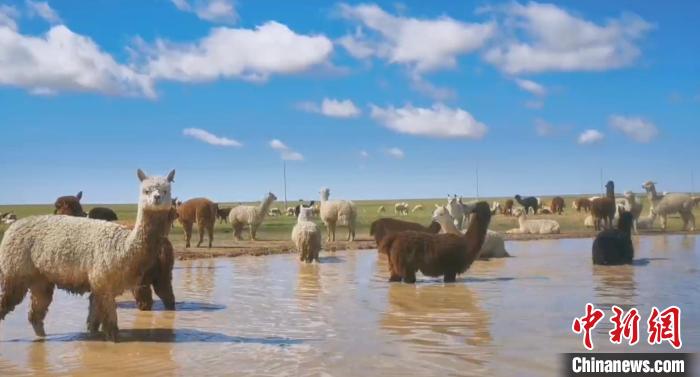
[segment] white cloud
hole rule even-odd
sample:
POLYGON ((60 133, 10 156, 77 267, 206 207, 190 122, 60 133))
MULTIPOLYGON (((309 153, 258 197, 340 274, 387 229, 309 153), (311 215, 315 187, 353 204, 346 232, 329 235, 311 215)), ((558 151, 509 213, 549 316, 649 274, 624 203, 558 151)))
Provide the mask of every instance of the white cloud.
POLYGON ((538 136, 547 137, 545 136, 550 136, 554 132, 554 128, 551 124, 547 122, 542 119, 538 118, 539 119, 535 119, 535 132, 536 132, 538 136))
POLYGON ((361 110, 350 100, 341 100, 324 98, 319 106, 318 104, 311 102, 302 102, 298 104, 298 108, 304 111, 322 114, 329 117, 346 118, 356 117, 361 114, 361 110))
POLYGON ((112 56, 102 51, 98 45, 88 37, 74 33, 64 25, 52 26, 44 35, 38 36, 23 35, 11 27, 0 26, 0 84, 24 88, 33 93, 44 94, 65 91, 95 92, 113 95, 121 95, 155 97, 152 79, 129 66, 117 63, 112 56))
POLYGON ((46 2, 27 0, 26 3, 30 11, 30 14, 35 15, 43 19, 51 24, 58 24, 62 22, 57 12, 49 6, 48 2, 46 2))
POLYGON ((547 91, 545 87, 538 83, 530 80, 516 78, 514 80, 516 84, 519 88, 532 94, 538 96, 543 96, 547 94, 547 91))
POLYGON ((468 112, 459 108, 450 108, 442 104, 437 104, 430 108, 421 108, 408 105, 401 108, 388 107, 384 109, 371 104, 371 117, 386 127, 400 133, 438 138, 463 138, 480 139, 487 133, 487 126, 478 121, 468 112))
POLYGON ((355 6, 341 4, 339 8, 341 16, 347 19, 358 22, 364 27, 375 32, 374 36, 366 36, 360 28, 352 35, 346 35, 338 41, 350 54, 357 58, 366 58, 373 56, 386 60, 392 63, 409 65, 415 72, 425 72, 455 66, 457 56, 477 50, 495 33, 495 25, 490 23, 466 23, 444 16, 434 19, 420 19, 391 15, 375 4, 362 4, 355 6))
POLYGON ((387 155, 388 155, 396 159, 403 159, 405 156, 404 152, 401 149, 394 147, 386 150, 387 155))
POLYGON ((588 129, 579 135, 578 139, 578 143, 583 145, 584 144, 592 144, 597 143, 603 140, 604 136, 600 131, 593 129, 588 129))
POLYGON ((327 61, 333 49, 331 41, 323 35, 304 35, 296 33, 283 24, 270 21, 253 29, 219 27, 213 29, 209 35, 195 43, 185 44, 175 44, 159 40, 146 51, 148 55, 147 70, 155 78, 186 82, 198 82, 211 81, 221 78, 238 78, 251 81, 265 81, 272 74, 291 74, 301 72, 327 61))
POLYGON ((183 130, 183 135, 193 138, 211 145, 227 147, 240 147, 243 145, 236 140, 223 137, 217 136, 205 130, 196 128, 188 128, 183 130))
POLYGON ((192 5, 186 0, 171 0, 178 10, 187 12, 191 12, 197 15, 201 19, 216 23, 234 23, 239 19, 233 3, 231 0, 195 0, 192 5))
POLYGON ((536 110, 541 109, 543 108, 545 104, 543 100, 539 99, 536 100, 526 101, 524 105, 527 108, 536 110))
POLYGON ((281 141, 277 139, 272 139, 269 144, 272 149, 280 153, 280 157, 284 160, 289 161, 299 161, 303 160, 303 156, 299 153, 294 151, 281 141))
POLYGON ((649 143, 657 136, 659 132, 656 126, 651 121, 638 117, 629 117, 617 115, 611 115, 609 118, 609 124, 612 128, 622 132, 628 137, 633 140, 640 143, 649 143))
POLYGON ((500 8, 500 13, 505 15, 502 34, 507 36, 484 54, 484 59, 511 74, 530 72, 563 71, 600 71, 618 68, 630 65, 642 54, 636 44, 653 26, 635 14, 624 14, 618 18, 608 20, 603 26, 575 16, 555 5, 530 2, 526 5, 515 3, 500 8))
POLYGON ((370 155, 369 154, 366 150, 360 150, 359 152, 359 156, 364 159, 369 158, 370 155))
POLYGON ((450 88, 442 87, 435 85, 424 79, 418 74, 411 75, 411 80, 412 88, 417 91, 437 101, 444 101, 452 99, 456 97, 456 92, 450 88))
POLYGON ((4 5, 0 5, 0 27, 6 27, 16 32, 17 28, 16 20, 19 16, 19 12, 16 7, 2 4, 4 5))

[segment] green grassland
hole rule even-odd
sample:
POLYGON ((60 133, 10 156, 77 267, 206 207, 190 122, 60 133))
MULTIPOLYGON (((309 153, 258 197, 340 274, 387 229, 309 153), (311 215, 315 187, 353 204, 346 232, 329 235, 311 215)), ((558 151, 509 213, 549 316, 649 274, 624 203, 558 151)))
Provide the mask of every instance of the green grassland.
MULTIPOLYGON (((430 221, 435 204, 446 204, 446 199, 414 199, 412 200, 369 200, 355 201, 359 212, 357 234, 358 238, 368 238, 370 224, 375 220, 381 217, 392 217, 420 223, 427 225, 430 221), (422 204, 425 210, 411 213, 407 216, 401 216, 394 214, 394 203, 400 201, 408 202, 411 208, 418 204, 422 204), (386 212, 379 214, 377 209, 381 206, 385 206, 386 212)), ((258 239, 271 240, 288 240, 293 226, 296 220, 292 217, 284 216, 267 217, 258 234, 258 239)), ((571 203, 576 196, 565 197, 566 205, 564 215, 539 215, 532 218, 551 218, 560 222, 562 234, 571 233, 579 233, 589 231, 582 225, 586 214, 577 212, 571 208, 571 203)), ((53 210, 53 205, 0 205, 0 213, 13 210, 19 218, 35 215, 51 214, 53 210)), ((98 205, 113 208, 122 223, 133 223, 136 215, 136 204, 119 204, 117 205, 98 205)), ((497 231, 504 231, 517 227, 517 218, 497 215, 492 220, 490 228, 497 231)), ((230 238, 231 228, 229 224, 221 224, 217 222, 215 234, 229 234, 222 237, 230 238)), ((680 230, 682 223, 678 216, 673 216, 670 220, 670 230, 680 230)), ((648 213, 649 204, 645 196, 639 194, 638 198, 644 205, 643 217, 648 213)), ((183 231, 179 224, 173 230, 174 240, 180 240, 183 231)), ((346 231, 345 227, 339 227, 337 233, 337 239, 345 239, 346 231)), ((503 203, 506 198, 482 198, 490 203, 496 199, 503 203)), ((220 207, 232 207, 239 203, 220 203, 220 207)), ((284 203, 276 202, 273 206, 279 208, 284 211, 284 203)), ((85 204, 83 209, 87 212, 96 205, 85 204)), ((552 197, 542 197, 542 202, 548 205, 552 197)), ((700 208, 695 208, 694 213, 700 222, 700 208)), ((4 232, 8 225, 0 225, 0 237, 4 232)), ((587 194, 579 196, 586 197, 592 196, 587 194)), ((297 204, 290 201, 289 206, 297 204)), ((655 226, 659 226, 658 219, 655 226)))

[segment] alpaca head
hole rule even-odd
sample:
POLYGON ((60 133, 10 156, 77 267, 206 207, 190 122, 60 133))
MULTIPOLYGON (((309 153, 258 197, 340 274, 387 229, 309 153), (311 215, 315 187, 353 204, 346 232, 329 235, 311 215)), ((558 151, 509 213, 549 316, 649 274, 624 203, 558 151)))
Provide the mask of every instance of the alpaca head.
POLYGON ((265 201, 270 203, 276 200, 277 200, 277 198, 273 193, 269 192, 268 193, 265 198, 265 201))
POLYGON ((438 217, 446 215, 451 217, 451 215, 449 213, 449 211, 446 206, 443 205, 443 206, 436 205, 436 208, 433 213, 433 217, 434 219, 438 217))
POLYGON ((304 221, 312 221, 313 215, 313 208, 301 207, 299 210, 298 220, 299 222, 304 221))
POLYGON ((138 169, 137 175, 141 183, 140 186, 139 207, 143 209, 162 210, 167 210, 172 207, 171 190, 171 184, 174 180, 175 170, 172 170, 166 177, 154 176, 147 176, 142 170, 138 169))
POLYGON ((86 215, 82 208, 80 201, 82 197, 82 190, 77 195, 73 196, 64 196, 60 197, 56 200, 54 205, 55 207, 54 214, 73 216, 80 217, 85 217, 86 215))
POLYGON ((330 189, 325 187, 320 190, 321 200, 323 201, 327 201, 329 197, 330 193, 330 189))
POLYGON ((647 181, 643 183, 642 188, 648 193, 654 191, 655 191, 655 185, 656 183, 652 181, 647 181))
POLYGON ((634 218, 631 212, 627 211, 622 208, 618 208, 619 217, 618 224, 618 230, 628 233, 630 232, 633 226, 634 218))
POLYGON ((481 221, 485 223, 487 227, 490 221, 491 217, 491 210, 487 202, 481 201, 476 203, 470 212, 470 217, 473 216, 481 221))
POLYGON ((440 224, 443 229, 446 225, 450 226, 447 224, 453 225, 454 223, 454 219, 444 207, 441 209, 437 209, 434 213, 432 218, 433 222, 436 222, 440 224))
POLYGON ((514 198, 516 201, 521 201, 522 199, 522 197, 518 194, 519 195, 515 195, 514 198))

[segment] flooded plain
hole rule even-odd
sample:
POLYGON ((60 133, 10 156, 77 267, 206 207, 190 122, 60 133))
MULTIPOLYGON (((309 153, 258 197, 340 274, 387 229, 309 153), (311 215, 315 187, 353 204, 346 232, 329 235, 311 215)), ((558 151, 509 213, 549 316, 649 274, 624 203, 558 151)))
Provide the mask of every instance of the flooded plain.
POLYGON ((646 335, 646 319, 652 306, 663 308, 674 304, 682 308, 683 352, 700 352, 700 304, 696 299, 700 270, 700 243, 695 236, 657 236, 636 238, 635 265, 608 267, 591 266, 591 239, 508 242, 507 247, 513 258, 478 262, 454 284, 445 285, 436 279, 419 278, 417 285, 389 284, 386 261, 374 251, 323 253, 320 265, 301 265, 294 255, 182 261, 176 264, 174 275, 178 311, 163 311, 159 301, 154 312, 139 312, 128 294, 120 298, 119 319, 121 342, 114 344, 91 339, 84 333, 88 299, 56 291, 46 322, 47 338, 38 342, 26 320, 28 299, 0 324, 0 375, 118 375, 122 374, 276 376, 438 375, 445 376, 537 376, 558 375, 558 353, 582 351, 581 338, 570 331, 573 318, 582 315, 587 301, 606 310, 606 318, 599 325, 593 337, 597 352, 671 351, 668 345, 650 347, 642 341, 632 348, 608 343, 610 305, 639 308, 643 319, 640 325, 642 340, 646 335))

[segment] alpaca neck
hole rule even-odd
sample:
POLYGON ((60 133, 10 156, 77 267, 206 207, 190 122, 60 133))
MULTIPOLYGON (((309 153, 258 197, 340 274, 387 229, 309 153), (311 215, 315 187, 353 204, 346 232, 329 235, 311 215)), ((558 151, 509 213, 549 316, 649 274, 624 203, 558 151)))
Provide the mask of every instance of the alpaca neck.
POLYGON ((614 200, 615 199, 614 188, 610 187, 609 186, 606 190, 606 196, 609 198, 614 200))
POLYGON ((257 216, 262 219, 267 213, 273 201, 272 197, 268 197, 259 205, 258 210, 257 216))
POLYGON ((486 235, 489 223, 489 219, 484 219, 481 215, 477 213, 472 221, 470 222, 469 227, 464 236, 466 238, 467 246, 467 252, 471 259, 475 259, 482 248, 486 235))
POLYGON ((162 238, 166 235, 170 229, 171 212, 169 208, 163 209, 145 209, 139 208, 137 214, 136 222, 130 236, 131 244, 150 245, 161 242, 162 238))
POLYGON ((460 235, 462 234, 455 225, 453 219, 449 218, 446 219, 445 217, 437 219, 437 221, 440 225, 442 229, 445 233, 460 235))

